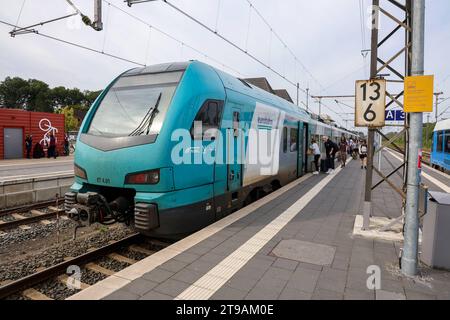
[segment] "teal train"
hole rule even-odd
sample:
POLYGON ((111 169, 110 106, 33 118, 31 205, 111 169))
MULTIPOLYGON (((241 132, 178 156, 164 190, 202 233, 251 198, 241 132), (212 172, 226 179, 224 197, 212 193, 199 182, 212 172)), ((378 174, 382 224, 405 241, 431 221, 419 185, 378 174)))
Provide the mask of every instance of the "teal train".
POLYGON ((149 236, 167 238, 179 238, 202 228, 311 171, 313 158, 307 153, 311 139, 315 138, 321 144, 321 136, 326 135, 336 140, 343 136, 356 138, 354 133, 313 119, 310 114, 284 99, 259 88, 245 80, 237 78, 201 62, 190 61, 182 63, 171 63, 132 69, 120 75, 104 90, 91 107, 80 128, 75 157, 75 182, 65 197, 65 209, 69 216, 83 226, 93 223, 111 224, 118 222, 130 224, 141 233, 149 236))

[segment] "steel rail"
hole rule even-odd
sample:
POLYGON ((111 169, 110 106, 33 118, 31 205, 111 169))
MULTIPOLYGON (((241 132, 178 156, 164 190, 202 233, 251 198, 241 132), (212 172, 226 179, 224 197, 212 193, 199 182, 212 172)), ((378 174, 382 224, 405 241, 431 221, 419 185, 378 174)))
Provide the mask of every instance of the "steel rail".
POLYGON ((65 273, 68 267, 72 265, 82 265, 94 260, 102 257, 125 245, 129 245, 143 238, 140 234, 136 233, 122 239, 106 245, 89 252, 87 252, 79 256, 62 262, 50 267, 7 284, 0 287, 0 299, 10 296, 20 291, 31 287, 44 281, 57 276, 58 274, 65 273))

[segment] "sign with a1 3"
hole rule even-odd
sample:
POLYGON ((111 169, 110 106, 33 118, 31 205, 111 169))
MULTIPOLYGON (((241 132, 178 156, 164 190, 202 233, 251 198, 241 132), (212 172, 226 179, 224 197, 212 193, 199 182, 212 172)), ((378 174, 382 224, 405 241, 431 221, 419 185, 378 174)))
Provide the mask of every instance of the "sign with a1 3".
POLYGON ((386 80, 380 79, 375 80, 362 80, 356 81, 356 97, 355 101, 356 103, 355 114, 355 127, 381 127, 385 125, 386 80))

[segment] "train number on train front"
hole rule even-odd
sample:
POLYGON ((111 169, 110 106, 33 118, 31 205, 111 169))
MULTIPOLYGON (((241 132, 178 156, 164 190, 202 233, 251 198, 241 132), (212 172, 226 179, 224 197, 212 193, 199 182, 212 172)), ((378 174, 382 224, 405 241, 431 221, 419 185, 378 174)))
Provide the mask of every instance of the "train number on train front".
POLYGON ((386 89, 386 81, 381 79, 375 80, 364 80, 356 81, 356 92, 355 127, 381 127, 385 125, 385 111, 386 89))

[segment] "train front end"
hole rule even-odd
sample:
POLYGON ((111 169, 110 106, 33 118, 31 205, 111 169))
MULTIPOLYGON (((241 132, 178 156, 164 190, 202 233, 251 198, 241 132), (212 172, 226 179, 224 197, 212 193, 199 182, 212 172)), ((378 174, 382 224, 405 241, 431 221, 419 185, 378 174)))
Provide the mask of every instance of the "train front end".
POLYGON ((149 195, 165 194, 174 190, 173 170, 170 159, 170 153, 166 152, 167 146, 170 136, 164 136, 162 129, 179 84, 187 66, 165 65, 130 70, 113 81, 91 107, 80 129, 75 157, 75 181, 70 191, 65 194, 65 210, 69 217, 78 223, 79 227, 99 223, 107 225, 120 222, 129 224, 133 223, 138 230, 151 230, 159 227, 158 206, 145 198, 149 195))

